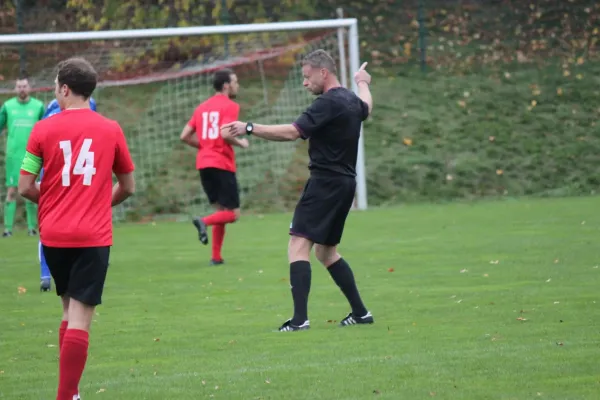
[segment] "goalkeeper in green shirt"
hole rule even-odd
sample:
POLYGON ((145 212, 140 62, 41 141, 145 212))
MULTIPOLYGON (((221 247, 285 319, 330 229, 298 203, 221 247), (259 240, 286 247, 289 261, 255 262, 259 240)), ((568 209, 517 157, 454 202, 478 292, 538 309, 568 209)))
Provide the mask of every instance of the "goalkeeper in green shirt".
MULTIPOLYGON (((7 132, 7 141, 5 167, 7 194, 4 209, 4 230, 3 237, 11 237, 16 211, 16 205, 17 189, 21 165, 24 158, 27 144, 33 126, 44 116, 44 103, 30 96, 31 89, 27 78, 19 78, 16 82, 15 90, 18 95, 6 101, 0 109, 0 135, 6 126, 7 132)), ((26 199, 25 203, 29 236, 37 235, 37 206, 26 199)))

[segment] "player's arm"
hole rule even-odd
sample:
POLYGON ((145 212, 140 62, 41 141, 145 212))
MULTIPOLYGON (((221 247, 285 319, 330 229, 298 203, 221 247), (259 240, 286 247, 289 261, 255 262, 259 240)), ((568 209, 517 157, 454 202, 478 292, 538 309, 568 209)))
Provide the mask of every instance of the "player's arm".
POLYGON ((113 171, 117 179, 117 183, 113 186, 111 206, 115 206, 120 204, 135 193, 135 180, 133 174, 135 168, 124 135, 119 125, 117 135, 117 140, 115 148, 115 155, 113 167, 113 171))
MULTIPOLYGON (((228 135, 222 135, 223 139, 228 143, 233 146, 237 146, 243 148, 249 148, 249 143, 246 138, 235 137, 228 135)), ((239 116, 239 105, 235 104, 230 110, 230 112, 225 114, 225 117, 223 121, 223 125, 237 120, 239 116)))
POLYGON ((180 140, 189 146, 199 150, 200 144, 198 138, 196 134, 196 120, 195 116, 196 112, 194 113, 188 122, 184 127, 180 135, 180 140))
POLYGON ((5 106, 3 105, 4 106, 0 107, 0 136, 2 133, 3 129, 5 126, 7 122, 7 111, 5 106))
POLYGON ((358 95, 361 100, 368 106, 368 113, 366 113, 366 117, 363 113, 363 120, 367 118, 371 114, 373 107, 373 102, 372 95, 370 91, 370 86, 371 78, 370 74, 366 70, 367 61, 361 65, 354 77, 356 83, 358 87, 358 95))
POLYGON ((43 164, 41 144, 39 131, 34 126, 27 144, 26 153, 22 163, 18 186, 18 191, 21 196, 37 204, 39 202, 40 192, 40 187, 36 180, 42 168, 43 164))

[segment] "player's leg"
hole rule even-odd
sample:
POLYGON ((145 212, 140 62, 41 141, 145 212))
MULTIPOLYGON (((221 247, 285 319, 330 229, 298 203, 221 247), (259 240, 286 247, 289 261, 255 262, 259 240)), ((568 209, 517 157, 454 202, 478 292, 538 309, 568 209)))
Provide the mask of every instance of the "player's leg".
POLYGON ((335 283, 336 283, 349 302, 352 311, 341 321, 340 325, 343 326, 358 324, 370 324, 374 322, 373 316, 366 308, 361 298, 355 279, 353 272, 346 260, 338 253, 337 246, 330 246, 317 244, 315 247, 315 254, 317 258, 327 269, 335 283))
POLYGON ((325 239, 322 227, 323 222, 328 220, 323 208, 319 206, 320 184, 311 177, 307 182, 296 206, 289 232, 291 236, 288 247, 288 254, 290 273, 290 283, 294 309, 294 316, 285 322, 278 330, 283 331, 294 331, 306 329, 310 327, 308 315, 308 300, 311 287, 312 274, 310 261, 310 252, 314 243, 318 243, 325 239))
MULTIPOLYGON (((58 338, 59 358, 60 359, 65 337, 68 327, 70 299, 67 295, 74 258, 74 249, 66 249, 46 247, 42 245, 41 254, 44 254, 50 272, 55 282, 56 291, 57 295, 61 297, 63 312, 58 332, 59 332, 58 338)), ((70 400, 74 400, 73 394, 71 397, 61 397, 70 400)))
POLYGON ((28 200, 25 200, 26 215, 28 231, 28 236, 37 236, 37 215, 38 209, 36 204, 28 200))
POLYGON ((222 264, 223 260, 221 256, 221 251, 224 239, 225 231, 225 225, 236 222, 240 216, 240 204, 238 184, 235 173, 214 168, 208 168, 200 171, 202 184, 210 203, 215 206, 216 210, 213 214, 200 218, 194 218, 193 222, 199 234, 199 238, 202 243, 207 244, 208 240, 207 227, 212 225, 213 240, 211 265, 217 265, 222 264))
POLYGON ((350 211, 355 195, 356 183, 353 178, 343 178, 330 182, 329 191, 337 201, 330 205, 330 222, 327 229, 328 233, 325 241, 315 246, 315 254, 317 258, 327 269, 333 279, 349 302, 352 311, 341 321, 340 325, 344 326, 356 324, 369 324, 374 322, 372 315, 365 307, 358 290, 353 272, 346 260, 338 253, 337 246, 341 241, 347 217, 350 211))
POLYGON ((44 253, 43 249, 43 245, 39 241, 38 248, 38 256, 40 264, 40 289, 43 293, 51 290, 51 275, 44 253))
POLYGON ((60 369, 58 395, 57 400, 71 400, 78 395, 78 386, 86 364, 89 344, 89 330, 96 307, 101 304, 102 295, 108 267, 110 247, 95 247, 91 248, 71 249, 74 254, 72 261, 72 268, 68 286, 65 296, 69 296, 68 319, 68 324, 65 332, 60 355, 60 369))
POLYGON ((14 160, 14 158, 8 157, 6 161, 6 183, 7 193, 4 206, 4 230, 3 237, 8 237, 12 236, 16 211, 17 190, 20 167, 14 160))

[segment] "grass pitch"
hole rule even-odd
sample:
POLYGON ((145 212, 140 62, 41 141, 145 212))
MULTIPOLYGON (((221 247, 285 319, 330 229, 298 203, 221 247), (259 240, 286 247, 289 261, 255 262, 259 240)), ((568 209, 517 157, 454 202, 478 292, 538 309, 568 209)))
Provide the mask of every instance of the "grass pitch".
MULTIPOLYGON (((81 387, 83 399, 139 400, 190 399, 483 399, 596 399, 600 389, 599 306, 600 260, 598 250, 600 218, 597 197, 584 198, 482 202, 474 204, 418 205, 351 213, 341 251, 352 266, 364 298, 376 321, 375 326, 339 328, 335 324, 349 311, 345 300, 324 269, 313 262, 313 285, 309 307, 312 329, 306 332, 282 333, 273 332, 291 313, 286 246, 290 215, 247 216, 227 229, 224 267, 208 267, 209 249, 199 244, 192 224, 118 225, 103 305, 99 307, 92 329, 90 352, 81 387)), ((39 293, 35 240, 20 234, 0 243, 0 399, 54 399, 57 383, 57 331, 60 315, 59 301, 54 294, 39 293)))

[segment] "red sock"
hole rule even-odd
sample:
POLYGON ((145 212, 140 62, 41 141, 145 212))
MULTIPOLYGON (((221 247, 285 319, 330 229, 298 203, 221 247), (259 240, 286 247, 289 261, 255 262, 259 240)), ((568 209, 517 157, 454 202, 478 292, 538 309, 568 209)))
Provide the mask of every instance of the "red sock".
POLYGON ((216 261, 222 261, 221 251, 225 234, 225 225, 218 224, 220 225, 212 225, 212 259, 216 261))
POLYGON ((223 225, 229 223, 235 222, 236 218, 234 211, 230 210, 221 210, 223 211, 218 211, 208 216, 203 218, 202 221, 207 225, 223 225))
POLYGON ((85 367, 88 353, 89 335, 86 331, 75 329, 67 329, 64 336, 63 345, 60 355, 59 365, 59 383, 57 400, 72 400, 74 396, 78 394, 78 386, 85 367))
POLYGON ((62 346, 63 342, 65 333, 67 329, 68 323, 68 321, 62 321, 59 328, 59 355, 62 348, 62 346))

